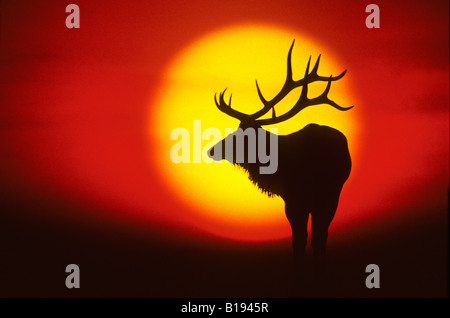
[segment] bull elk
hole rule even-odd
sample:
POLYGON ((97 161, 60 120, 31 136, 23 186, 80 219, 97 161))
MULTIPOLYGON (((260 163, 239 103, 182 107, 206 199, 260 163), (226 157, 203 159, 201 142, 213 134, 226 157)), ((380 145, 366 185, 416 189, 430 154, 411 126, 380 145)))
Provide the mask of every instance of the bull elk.
MULTIPOLYGON (((294 80, 292 74, 291 57, 295 39, 288 52, 286 81, 278 94, 270 100, 265 100, 256 80, 257 93, 263 105, 261 109, 252 114, 246 114, 231 108, 231 94, 228 103, 224 99, 226 89, 219 96, 215 95, 215 104, 220 111, 240 121, 239 129, 231 134, 208 150, 208 155, 215 160, 219 161, 224 159, 245 169, 248 173, 249 179, 264 192, 270 195, 279 195, 285 201, 285 213, 292 229, 292 242, 295 259, 299 264, 303 264, 305 249, 307 241, 307 225, 310 213, 312 218, 312 232, 311 243, 317 265, 324 263, 329 226, 335 214, 337 208, 341 190, 351 171, 351 161, 346 137, 338 130, 325 126, 310 124, 298 131, 288 135, 278 136, 278 168, 274 174, 261 174, 259 169, 264 164, 257 159, 254 163, 247 159, 237 163, 236 158, 240 155, 244 158, 248 159, 247 147, 243 147, 245 154, 235 154, 239 149, 234 145, 232 155, 225 151, 225 145, 232 144, 248 127, 259 131, 263 126, 276 124, 289 119, 306 107, 322 104, 327 104, 341 111, 347 111, 353 107, 342 107, 333 101, 329 99, 328 95, 332 82, 340 79, 346 74, 346 70, 337 76, 322 77, 317 73, 320 60, 319 56, 311 72, 310 68, 311 56, 308 62, 304 77, 299 80, 294 80), (299 99, 291 109, 280 116, 276 116, 274 107, 294 89, 299 87, 302 89, 299 99), (307 97, 309 84, 318 81, 328 82, 324 92, 319 96, 311 99, 307 97), (272 110, 271 118, 259 118, 272 110)), ((271 132, 264 130, 267 143, 271 138, 271 132)), ((260 146, 258 139, 262 135, 256 134, 255 148, 260 146)))

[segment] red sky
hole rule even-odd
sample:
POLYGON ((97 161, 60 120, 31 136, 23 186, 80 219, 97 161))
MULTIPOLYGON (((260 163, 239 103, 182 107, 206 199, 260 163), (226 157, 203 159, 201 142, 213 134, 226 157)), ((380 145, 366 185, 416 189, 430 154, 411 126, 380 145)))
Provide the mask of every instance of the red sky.
MULTIPOLYGON (((377 1, 381 14, 381 29, 365 28, 365 1, 215 1, 144 1, 122 2, 73 0, 81 9, 81 28, 69 30, 65 26, 65 1, 1 1, 0 56, 0 161, 3 184, 23 188, 24 201, 35 193, 44 192, 52 196, 102 208, 105 212, 99 219, 137 224, 149 222, 172 228, 189 226, 189 215, 151 167, 153 149, 147 134, 148 112, 157 93, 161 74, 178 52, 196 38, 214 30, 241 23, 267 23, 298 30, 324 43, 338 53, 357 92, 362 121, 361 156, 357 171, 345 191, 342 206, 360 206, 362 216, 356 221, 367 227, 396 220, 412 210, 422 208, 446 213, 448 190, 449 95, 448 86, 449 55, 448 28, 448 1, 377 1)), ((425 216, 411 215, 419 223, 425 216)), ((64 211, 48 211, 63 216, 64 211)))

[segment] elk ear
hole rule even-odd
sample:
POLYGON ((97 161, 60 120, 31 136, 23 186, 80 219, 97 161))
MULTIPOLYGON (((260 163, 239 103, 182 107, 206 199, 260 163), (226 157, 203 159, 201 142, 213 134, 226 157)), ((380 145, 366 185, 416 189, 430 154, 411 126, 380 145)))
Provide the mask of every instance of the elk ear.
POLYGON ((208 155, 210 158, 214 158, 214 147, 211 147, 208 151, 208 155))
POLYGON ((222 143, 220 142, 209 149, 207 152, 208 157, 214 160, 215 161, 220 161, 223 159, 222 156, 222 143))

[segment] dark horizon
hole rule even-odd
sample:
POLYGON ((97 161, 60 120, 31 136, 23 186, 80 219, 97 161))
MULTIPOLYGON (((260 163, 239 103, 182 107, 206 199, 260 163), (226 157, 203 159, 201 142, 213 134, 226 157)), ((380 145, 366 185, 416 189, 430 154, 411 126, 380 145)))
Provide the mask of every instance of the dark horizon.
MULTIPOLYGON (((368 29, 365 24, 367 1, 344 0, 340 2, 283 0, 244 1, 238 0, 146 1, 121 2, 76 0, 81 12, 80 29, 68 29, 65 24, 67 14, 61 1, 1 0, 0 35, 0 297, 381 297, 448 297, 449 241, 449 120, 449 24, 448 1, 379 1, 381 20, 380 29, 368 29), (321 67, 326 72, 326 62, 339 68, 334 76, 346 69, 345 77, 332 85, 329 97, 344 106, 356 105, 344 115, 354 114, 355 138, 345 134, 351 144, 352 170, 341 194, 338 209, 329 229, 328 252, 332 266, 330 285, 317 290, 307 278, 306 289, 291 284, 292 256, 291 239, 282 204, 262 221, 254 200, 233 200, 236 185, 223 176, 199 173, 188 165, 182 178, 176 178, 169 155, 171 122, 163 122, 163 118, 204 119, 209 108, 218 114, 210 119, 213 123, 223 115, 214 108, 214 92, 227 87, 233 92, 233 107, 241 109, 242 90, 228 86, 232 76, 214 71, 211 63, 185 74, 171 74, 178 61, 199 48, 198 43, 229 31, 255 29, 287 35, 283 44, 264 36, 257 37, 255 61, 263 49, 278 49, 281 61, 261 60, 263 70, 283 68, 293 33, 298 35, 293 54, 303 52, 298 46, 311 42, 311 50, 321 50, 321 67), (378 264, 381 271, 381 289, 369 289, 364 285, 367 264, 378 264), (81 289, 66 289, 67 264, 78 264, 81 271, 81 289), (168 84, 175 84, 181 104, 165 102, 168 84), (228 213, 232 202, 245 202, 251 214, 228 213), (220 195, 221 206, 202 205, 215 194, 220 195), (346 83, 348 90, 337 92, 346 83), (204 97, 206 107, 197 101, 204 97)), ((213 60, 226 68, 238 63, 222 61, 238 49, 236 44, 222 46, 213 41, 213 60)), ((257 77, 265 98, 271 98, 269 81, 257 77)), ((248 85, 258 99, 253 74, 244 74, 252 78, 248 85)), ((305 69, 294 68, 294 79, 300 79, 305 69)), ((312 260, 311 249, 307 248, 307 263, 312 260)), ((296 57, 297 66, 308 62, 296 57)), ((201 52, 198 66, 206 60, 201 52)), ((237 168, 233 175, 244 176, 237 168)), ((229 127, 238 127, 234 120, 229 127)))

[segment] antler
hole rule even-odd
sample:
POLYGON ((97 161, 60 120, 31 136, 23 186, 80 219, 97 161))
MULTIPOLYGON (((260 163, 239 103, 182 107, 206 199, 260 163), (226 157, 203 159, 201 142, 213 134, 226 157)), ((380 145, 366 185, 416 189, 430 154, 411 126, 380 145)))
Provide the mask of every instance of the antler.
POLYGON ((242 113, 231 108, 231 104, 232 94, 230 94, 230 96, 228 104, 224 101, 224 95, 227 89, 227 87, 219 96, 219 103, 217 100, 217 93, 214 95, 215 103, 218 109, 228 115, 237 119, 241 121, 245 121, 246 120, 250 117, 248 114, 242 113))
POLYGON ((286 120, 292 117, 306 107, 319 104, 327 104, 339 110, 344 111, 351 109, 354 106, 346 107, 340 106, 336 103, 328 98, 328 93, 330 89, 332 81, 336 81, 340 79, 346 74, 346 70, 336 77, 331 76, 327 77, 321 76, 317 74, 321 55, 320 54, 311 72, 309 72, 311 57, 309 59, 304 78, 296 81, 293 79, 291 57, 295 39, 288 52, 287 65, 287 73, 285 82, 279 93, 268 102, 262 94, 257 81, 256 82, 257 90, 259 97, 263 104, 263 108, 253 114, 245 114, 231 109, 231 94, 228 106, 225 102, 223 96, 226 89, 220 94, 220 102, 218 103, 215 94, 215 101, 218 108, 223 112, 242 121, 254 121, 261 125, 268 125, 278 123, 286 120), (302 92, 298 101, 288 112, 276 118, 274 107, 278 103, 294 89, 298 87, 302 87, 302 92), (311 99, 307 98, 308 84, 318 81, 329 81, 325 90, 319 97, 311 99), (272 118, 262 119, 257 120, 266 113, 272 109, 272 118))

